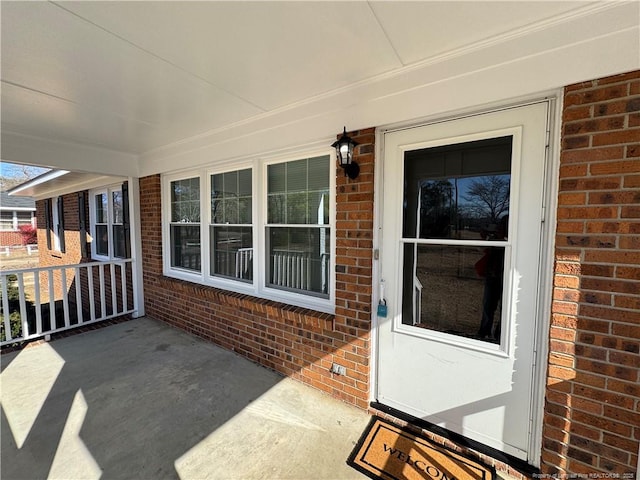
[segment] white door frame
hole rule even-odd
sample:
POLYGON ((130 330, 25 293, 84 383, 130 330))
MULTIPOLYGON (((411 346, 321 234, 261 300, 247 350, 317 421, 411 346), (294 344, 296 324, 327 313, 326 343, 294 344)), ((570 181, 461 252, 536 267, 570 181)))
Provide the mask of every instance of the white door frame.
POLYGON ((528 453, 531 465, 539 467, 542 450, 542 435, 547 372, 548 342, 550 329, 555 241, 560 155, 560 137, 563 90, 521 99, 512 103, 491 105, 484 109, 474 109, 455 112, 447 116, 431 117, 387 125, 376 128, 376 143, 374 171, 374 224, 373 241, 374 255, 372 309, 370 382, 370 401, 376 401, 378 381, 379 341, 378 329, 380 324, 375 313, 382 294, 380 289, 381 269, 378 253, 381 247, 382 237, 382 204, 384 196, 384 172, 385 134, 394 131, 431 125, 523 106, 535 103, 548 102, 547 138, 547 147, 544 171, 543 216, 539 278, 539 307, 536 316, 536 333, 534 355, 532 413, 528 453))

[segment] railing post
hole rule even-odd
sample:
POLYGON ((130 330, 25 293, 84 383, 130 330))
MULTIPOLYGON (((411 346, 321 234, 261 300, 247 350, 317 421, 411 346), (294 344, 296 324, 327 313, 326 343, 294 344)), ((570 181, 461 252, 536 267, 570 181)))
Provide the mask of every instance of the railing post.
POLYGON ((62 268, 61 271, 62 298, 63 306, 64 325, 68 328, 70 325, 70 320, 68 300, 67 281, 66 268, 62 268))
POLYGON ((89 265, 91 266, 87 266, 88 289, 90 310, 90 321, 94 321, 96 319, 95 308, 95 297, 93 277, 93 266, 89 265))
POLYGON ((100 299, 101 315, 100 319, 106 317, 106 293, 105 284, 104 265, 98 265, 99 277, 100 299))
POLYGON ((50 324, 50 329, 54 329, 57 328, 55 306, 55 296, 54 277, 53 279, 54 273, 53 269, 48 269, 48 288, 49 292, 50 324))
POLYGON ((10 317, 8 297, 8 284, 7 286, 8 279, 8 275, 2 275, 2 294, 3 318, 5 330, 5 340, 11 340, 12 338, 10 321, 10 317))
POLYGON ((28 321, 26 307, 26 303, 24 283, 24 273, 18 273, 19 299, 20 311, 22 326, 22 337, 26 338, 29 334, 28 321))
POLYGON ((40 291, 40 271, 33 271, 34 279, 34 289, 35 303, 36 325, 36 330, 37 334, 41 334, 43 330, 42 319, 40 291))
POLYGON ((82 299, 82 281, 79 267, 75 267, 74 272, 75 277, 76 293, 76 312, 77 316, 78 324, 82 324, 84 320, 83 318, 82 299))

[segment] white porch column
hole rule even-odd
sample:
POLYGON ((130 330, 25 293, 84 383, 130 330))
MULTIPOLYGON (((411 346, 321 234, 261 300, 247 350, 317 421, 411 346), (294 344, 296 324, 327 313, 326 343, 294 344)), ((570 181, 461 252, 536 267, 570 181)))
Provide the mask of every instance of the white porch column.
POLYGON ((139 181, 138 177, 128 177, 129 220, 131 249, 132 269, 132 284, 134 305, 136 310, 131 314, 134 319, 145 315, 142 257, 141 233, 140 202, 139 181))

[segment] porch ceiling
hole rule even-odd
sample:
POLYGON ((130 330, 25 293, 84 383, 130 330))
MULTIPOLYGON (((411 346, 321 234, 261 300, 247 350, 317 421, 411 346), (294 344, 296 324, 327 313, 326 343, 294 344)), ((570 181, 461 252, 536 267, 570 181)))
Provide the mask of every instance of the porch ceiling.
MULTIPOLYGON (((441 82, 513 60, 514 51, 524 58, 587 39, 575 20, 589 17, 601 29, 588 33, 589 39, 637 28, 637 2, 621 3, 558 1, 377 2, 373 1, 335 2, 80 2, 2 2, 2 113, 3 159, 105 174, 135 175, 169 168, 151 165, 165 154, 200 148, 203 141, 222 143, 260 131, 281 135, 300 135, 293 126, 303 119, 322 118, 313 124, 317 140, 336 133, 345 122, 348 128, 366 127, 358 123, 376 121, 376 113, 365 117, 351 113, 356 109, 367 112, 365 105, 430 82, 441 82), (450 59, 477 59, 454 69, 450 59), (493 54, 488 49, 501 45, 511 46, 493 54), (439 64, 438 75, 424 68, 439 64), (91 156, 101 159, 88 165, 91 156)), ((611 54, 627 57, 611 68, 626 68, 637 47, 611 54)), ((232 156, 251 152, 232 149, 223 155, 232 156)), ((287 147, 286 140, 274 146, 287 147)), ((258 136, 254 143, 265 145, 258 136)))

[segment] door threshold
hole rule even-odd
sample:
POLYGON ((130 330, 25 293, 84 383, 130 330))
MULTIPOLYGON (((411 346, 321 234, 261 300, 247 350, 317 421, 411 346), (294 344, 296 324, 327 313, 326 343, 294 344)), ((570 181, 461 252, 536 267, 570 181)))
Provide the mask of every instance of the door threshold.
POLYGON ((477 441, 468 438, 462 435, 451 431, 432 423, 418 417, 413 416, 389 406, 374 401, 370 403, 370 408, 408 423, 416 427, 433 433, 450 441, 461 448, 472 450, 504 464, 508 466, 519 473, 528 477, 532 477, 541 473, 540 469, 519 458, 483 444, 477 441))

